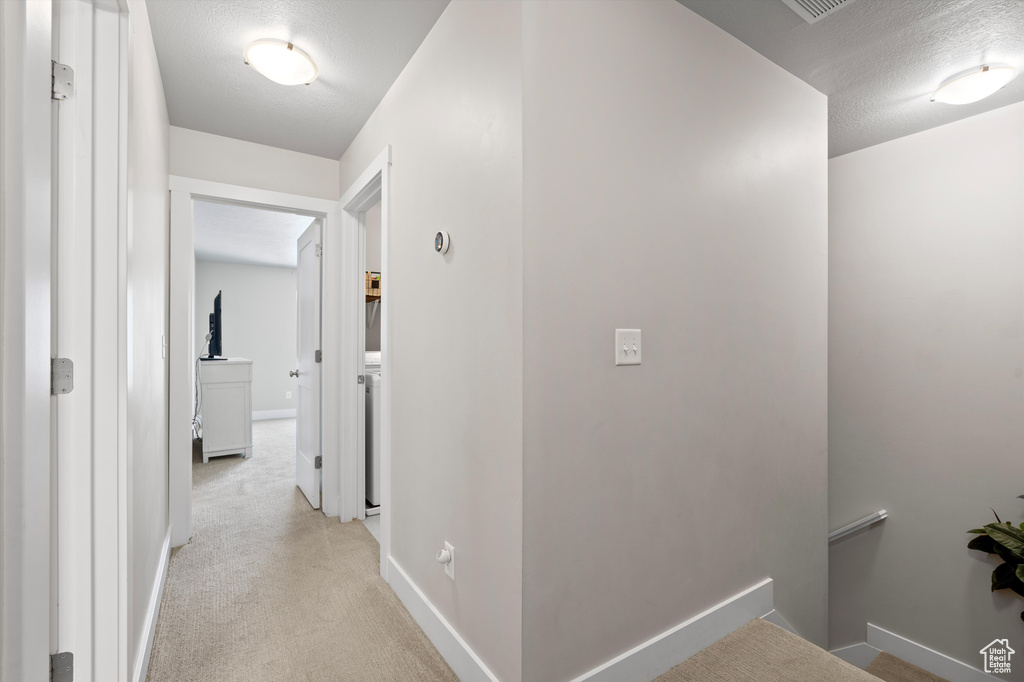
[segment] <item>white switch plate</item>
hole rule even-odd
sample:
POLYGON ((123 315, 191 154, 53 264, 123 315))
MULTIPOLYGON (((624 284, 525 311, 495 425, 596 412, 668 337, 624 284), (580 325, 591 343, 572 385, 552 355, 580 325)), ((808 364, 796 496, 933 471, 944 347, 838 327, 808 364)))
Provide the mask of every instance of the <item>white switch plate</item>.
POLYGON ((292 400, 292 392, 290 391, 286 391, 285 394, 286 399, 290 400, 291 398, 292 400))
POLYGON ((449 553, 450 559, 444 566, 445 573, 453 582, 455 579, 455 561, 454 548, 449 542, 445 541, 444 546, 449 553))
POLYGON ((615 365, 641 365, 641 329, 616 329, 615 338, 615 365))

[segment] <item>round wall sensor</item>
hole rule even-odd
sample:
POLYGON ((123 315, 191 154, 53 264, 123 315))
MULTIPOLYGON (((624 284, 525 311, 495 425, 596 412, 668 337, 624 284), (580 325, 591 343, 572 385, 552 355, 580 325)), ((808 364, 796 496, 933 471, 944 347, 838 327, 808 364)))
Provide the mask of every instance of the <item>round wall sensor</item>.
POLYGON ((443 254, 447 253, 450 246, 450 238, 447 232, 443 231, 439 231, 436 235, 434 244, 436 252, 443 254))

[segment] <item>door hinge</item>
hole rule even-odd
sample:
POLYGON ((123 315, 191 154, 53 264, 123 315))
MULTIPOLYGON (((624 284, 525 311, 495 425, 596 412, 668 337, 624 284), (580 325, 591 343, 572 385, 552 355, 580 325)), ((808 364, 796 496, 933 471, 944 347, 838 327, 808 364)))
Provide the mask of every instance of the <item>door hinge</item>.
POLYGON ((66 100, 73 96, 74 92, 74 71, 68 66, 51 60, 52 65, 51 74, 51 95, 52 99, 61 101, 66 100))
POLYGON ((73 654, 69 652, 59 652, 50 656, 51 660, 50 678, 52 682, 73 682, 73 654))
POLYGON ((319 258, 322 254, 322 244, 319 243, 315 245, 315 255, 319 258))
POLYGON ((321 363, 322 361, 322 354, 321 350, 316 350, 315 353, 315 363, 321 363))
POLYGON ((322 467, 322 456, 316 456, 314 462, 314 468, 317 469, 321 469, 322 467))
POLYGON ((51 395, 63 395, 72 392, 74 385, 74 366, 72 360, 65 358, 51 358, 51 395))
POLYGON ((361 374, 357 376, 357 384, 364 384, 365 380, 365 376, 361 374))

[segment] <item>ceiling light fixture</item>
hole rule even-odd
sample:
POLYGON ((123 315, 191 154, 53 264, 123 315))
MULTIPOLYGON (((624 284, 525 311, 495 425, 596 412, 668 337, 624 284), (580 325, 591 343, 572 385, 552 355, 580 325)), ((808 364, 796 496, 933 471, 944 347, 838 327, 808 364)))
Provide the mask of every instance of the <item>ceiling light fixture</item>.
POLYGON ((318 68, 308 54, 287 41, 272 39, 260 39, 248 45, 244 51, 244 61, 262 75, 277 83, 285 85, 309 84, 318 77, 318 68))
POLYGON ((979 101, 993 94, 1013 80, 1017 73, 1015 68, 1006 64, 991 64, 973 67, 947 78, 932 95, 931 100, 951 104, 967 104, 979 101))

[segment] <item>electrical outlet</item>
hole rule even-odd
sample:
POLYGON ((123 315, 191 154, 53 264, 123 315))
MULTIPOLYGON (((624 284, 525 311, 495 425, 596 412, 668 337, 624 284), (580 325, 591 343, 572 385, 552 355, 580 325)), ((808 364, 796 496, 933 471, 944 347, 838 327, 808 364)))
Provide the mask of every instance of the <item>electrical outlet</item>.
POLYGON ((286 391, 285 394, 285 398, 289 400, 292 399, 292 392, 290 391, 286 391))
POLYGON ((641 365, 641 329, 616 329, 615 334, 615 365, 641 365))
POLYGON ((453 546, 449 542, 445 541, 444 545, 446 550, 449 552, 450 559, 444 566, 445 573, 453 582, 455 579, 455 555, 453 546))

